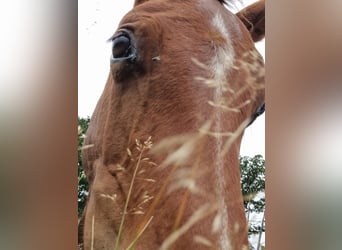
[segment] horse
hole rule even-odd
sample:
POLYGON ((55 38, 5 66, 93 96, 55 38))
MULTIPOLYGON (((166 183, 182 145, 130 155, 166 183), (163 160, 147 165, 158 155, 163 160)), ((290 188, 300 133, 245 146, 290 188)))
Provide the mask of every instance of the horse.
POLYGON ((80 236, 84 249, 223 249, 248 249, 247 224, 244 211, 240 182, 239 153, 243 132, 264 109, 265 97, 265 72, 263 59, 253 44, 265 37, 265 1, 258 1, 234 14, 225 7, 229 2, 222 0, 135 0, 133 8, 122 19, 118 28, 109 40, 112 44, 109 75, 102 94, 92 115, 82 151, 83 166, 89 183, 89 195, 83 218, 79 226, 82 230, 80 236))

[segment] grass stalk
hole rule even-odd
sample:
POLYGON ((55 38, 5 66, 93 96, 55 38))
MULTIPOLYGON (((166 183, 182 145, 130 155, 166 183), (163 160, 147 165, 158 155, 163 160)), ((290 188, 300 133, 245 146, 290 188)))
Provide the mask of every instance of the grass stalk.
POLYGON ((142 230, 143 226, 144 224, 145 226, 147 222, 147 218, 152 217, 152 213, 153 213, 155 208, 160 200, 166 189, 168 185, 171 180, 172 175, 178 167, 176 164, 171 170, 169 175, 166 178, 162 186, 156 196, 153 200, 151 205, 150 205, 148 210, 146 214, 142 224, 140 225, 139 230, 142 230))
POLYGON ((134 246, 141 236, 142 234, 146 229, 152 220, 153 218, 153 216, 150 217, 150 218, 142 229, 138 234, 133 240, 130 245, 125 249, 128 250, 132 250, 134 246))
POLYGON ((125 219, 127 212, 128 205, 131 195, 133 187, 133 186, 140 163, 141 163, 142 155, 145 149, 145 146, 143 146, 140 153, 133 175, 130 185, 127 197, 124 208, 123 214, 121 220, 117 237, 115 242, 115 246, 114 249, 117 250, 119 245, 119 243, 123 229, 123 224, 124 226, 125 219))
MULTIPOLYGON (((173 226, 172 232, 174 232, 179 226, 183 217, 185 209, 186 209, 186 205, 190 195, 190 192, 187 188, 185 195, 184 193, 183 198, 180 207, 179 207, 175 222, 173 226)), ((191 170, 192 171, 191 175, 195 180, 195 175, 199 167, 199 165, 201 158, 199 157, 197 157, 191 170)), ((203 151, 204 146, 207 139, 208 138, 203 138, 205 141, 202 142, 204 143, 200 143, 200 147, 198 152, 202 153, 203 151)), ((199 156, 201 155, 200 153, 199 156)))
POLYGON ((91 250, 95 249, 94 248, 94 214, 92 217, 92 229, 91 233, 92 231, 91 240, 91 250))
POLYGON ((217 210, 219 208, 217 204, 210 204, 208 203, 203 205, 193 213, 186 223, 179 228, 168 236, 163 242, 161 248, 160 246, 160 250, 165 250, 169 249, 174 242, 181 236, 187 232, 191 227, 199 221, 206 217, 217 210))

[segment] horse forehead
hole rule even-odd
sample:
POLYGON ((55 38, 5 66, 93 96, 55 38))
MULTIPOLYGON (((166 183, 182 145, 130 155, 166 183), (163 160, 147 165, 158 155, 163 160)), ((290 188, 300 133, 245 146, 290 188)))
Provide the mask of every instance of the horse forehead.
MULTIPOLYGON (((171 25, 166 20, 172 21, 177 20, 177 21, 182 20, 185 22, 190 21, 192 26, 205 26, 210 29, 214 28, 222 34, 237 33, 240 35, 240 27, 234 14, 227 9, 217 0, 203 0, 181 1, 173 2, 169 1, 154 1, 152 0, 135 7, 123 18, 120 25, 123 25, 127 23, 138 23, 147 25, 152 27, 152 23, 158 23, 161 29, 167 28, 168 30, 172 30, 176 33, 181 32, 188 27, 186 24, 182 25, 177 24, 171 25)), ((191 30, 187 30, 187 32, 191 32, 191 30)), ((229 38, 226 35, 225 38, 229 38)))
MULTIPOLYGON (((186 48, 182 53, 184 55, 189 54, 189 57, 197 59, 201 62, 208 65, 214 75, 220 75, 220 79, 224 81, 225 77, 223 77, 227 69, 231 68, 240 48, 235 44, 245 41, 241 31, 241 26, 237 18, 217 0, 201 0, 169 2, 155 1, 152 0, 137 6, 123 18, 122 23, 134 23, 139 27, 144 27, 145 32, 139 32, 139 37, 143 37, 147 39, 152 39, 161 45, 168 47, 183 46, 186 48), (159 37, 160 33, 168 34, 163 38, 159 37), (205 46, 209 46, 207 51, 201 51, 205 46), (170 35, 174 38, 169 39, 170 35)), ((151 49, 153 45, 146 47, 151 49)))

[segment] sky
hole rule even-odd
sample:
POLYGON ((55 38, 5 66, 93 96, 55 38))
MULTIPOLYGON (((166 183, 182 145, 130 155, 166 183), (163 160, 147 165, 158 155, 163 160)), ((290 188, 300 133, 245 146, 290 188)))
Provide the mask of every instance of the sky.
MULTIPOLYGON (((98 100, 103 90, 109 71, 109 60, 111 52, 111 44, 106 42, 110 38, 117 28, 120 21, 127 12, 132 9, 134 0, 83 0, 78 2, 78 115, 81 117, 91 116, 98 100)), ((244 156, 253 156, 259 153, 265 157, 265 113, 255 121, 251 126, 246 129, 242 143, 240 155, 244 156)), ((253 0, 244 0, 242 4, 237 3, 234 12, 256 1, 253 0)), ((260 52, 265 58, 265 42, 261 41, 255 45, 260 52)))

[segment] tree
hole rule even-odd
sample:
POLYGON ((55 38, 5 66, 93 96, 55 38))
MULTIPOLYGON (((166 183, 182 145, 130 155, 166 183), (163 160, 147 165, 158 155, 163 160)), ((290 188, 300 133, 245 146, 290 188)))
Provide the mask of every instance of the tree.
POLYGON ((241 186, 244 199, 244 204, 248 222, 250 226, 249 229, 249 234, 259 234, 258 241, 252 248, 255 249, 265 248, 260 243, 262 233, 265 231, 264 225, 265 219, 264 215, 265 211, 265 198, 264 194, 265 188, 265 161, 261 155, 257 155, 253 157, 244 156, 240 158, 241 180, 241 186), (257 220, 250 220, 250 214, 252 214, 258 218, 257 220))
POLYGON ((253 157, 244 156, 240 158, 241 182, 242 193, 244 198, 244 204, 246 211, 252 203, 254 208, 253 211, 258 212, 263 212, 265 204, 265 199, 263 198, 259 199, 255 199, 256 195, 261 192, 265 191, 265 161, 261 155, 257 155, 253 157))
POLYGON ((83 143, 85 135, 85 133, 88 127, 90 121, 90 117, 84 118, 82 118, 78 117, 78 216, 80 217, 82 213, 85 206, 88 194, 88 184, 82 165, 81 150, 83 143))

